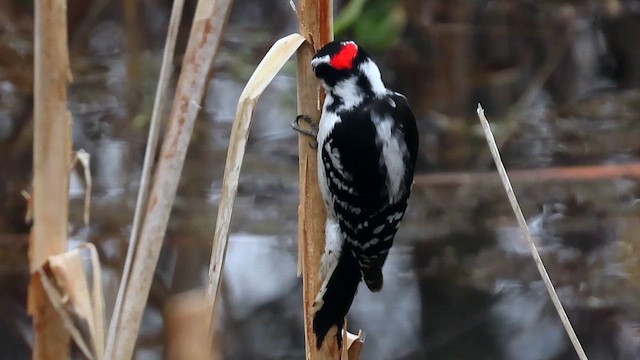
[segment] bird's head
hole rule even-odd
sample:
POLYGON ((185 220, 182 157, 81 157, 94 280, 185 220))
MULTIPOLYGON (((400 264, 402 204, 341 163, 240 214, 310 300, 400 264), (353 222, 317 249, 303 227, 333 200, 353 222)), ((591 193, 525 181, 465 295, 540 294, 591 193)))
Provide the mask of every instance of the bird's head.
POLYGON ((351 88, 356 87, 368 95, 383 94, 386 90, 382 82, 380 72, 377 66, 365 51, 357 44, 353 41, 335 41, 327 44, 315 54, 311 62, 312 67, 315 74, 322 82, 324 87, 329 92, 339 96, 345 94, 340 94, 344 88, 351 88))

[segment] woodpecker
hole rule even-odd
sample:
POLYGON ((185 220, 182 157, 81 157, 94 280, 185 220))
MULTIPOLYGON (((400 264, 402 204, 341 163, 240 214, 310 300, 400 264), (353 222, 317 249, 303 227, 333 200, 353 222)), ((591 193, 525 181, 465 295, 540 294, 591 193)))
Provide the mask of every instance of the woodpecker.
MULTIPOLYGON (((326 92, 323 110, 317 131, 311 133, 316 136, 318 151, 318 175, 320 188, 327 212, 325 247, 321 260, 320 278, 324 280, 313 306, 313 328, 316 335, 316 346, 320 348, 330 328, 337 325, 337 346, 342 347, 342 327, 361 279, 372 292, 378 292, 383 286, 382 269, 407 206, 412 186, 418 148, 418 134, 414 116, 404 96, 385 87, 378 67, 366 52, 353 41, 334 41, 324 46, 312 59, 311 65, 316 76, 321 82, 326 92)), ((297 131, 301 131, 297 123, 301 119, 310 120, 300 115, 293 124, 297 131)))

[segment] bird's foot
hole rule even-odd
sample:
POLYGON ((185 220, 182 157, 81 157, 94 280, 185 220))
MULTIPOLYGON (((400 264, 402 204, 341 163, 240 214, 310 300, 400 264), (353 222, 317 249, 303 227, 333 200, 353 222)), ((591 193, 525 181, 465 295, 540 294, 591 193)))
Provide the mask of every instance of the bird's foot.
POLYGON ((292 121, 291 126, 295 131, 313 138, 314 139, 310 142, 310 146, 315 149, 317 146, 317 142, 316 138, 318 133, 319 125, 315 122, 307 115, 298 115, 294 121, 292 121), (301 119, 307 125, 305 126, 301 125, 300 123, 301 119))

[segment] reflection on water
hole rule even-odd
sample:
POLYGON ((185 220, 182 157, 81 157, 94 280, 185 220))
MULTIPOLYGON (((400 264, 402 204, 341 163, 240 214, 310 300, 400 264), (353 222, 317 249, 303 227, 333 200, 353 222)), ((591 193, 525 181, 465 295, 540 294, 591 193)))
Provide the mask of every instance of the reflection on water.
POLYGON ((490 310, 491 320, 494 324, 494 330, 497 336, 498 344, 503 350, 503 358, 528 360, 557 358, 567 345, 564 340, 565 334, 563 327, 557 320, 557 316, 549 307, 548 296, 542 282, 530 283, 526 290, 519 286, 515 286, 508 288, 503 288, 497 300, 490 310))
POLYGON ((413 246, 396 245, 390 253, 383 270, 384 282, 383 289, 377 293, 372 293, 364 286, 360 287, 349 315, 349 325, 352 332, 362 329, 366 334, 366 345, 363 351, 363 359, 370 358, 388 359, 393 358, 419 358, 424 352, 422 345, 423 335, 421 325, 422 311, 426 312, 428 317, 428 309, 422 309, 419 282, 416 272, 413 259, 413 246))

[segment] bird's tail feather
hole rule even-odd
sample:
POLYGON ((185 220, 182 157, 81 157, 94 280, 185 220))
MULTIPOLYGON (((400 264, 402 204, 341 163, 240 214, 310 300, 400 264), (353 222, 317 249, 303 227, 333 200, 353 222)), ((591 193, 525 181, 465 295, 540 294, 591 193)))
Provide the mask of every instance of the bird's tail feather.
POLYGON ((314 303, 314 311, 313 328, 316 335, 317 343, 317 348, 320 348, 327 333, 333 325, 338 327, 337 337, 338 345, 340 349, 342 345, 342 330, 345 317, 352 303, 357 290, 358 285, 361 279, 361 273, 357 262, 351 251, 343 250, 340 258, 332 272, 330 272, 324 281, 314 303))

